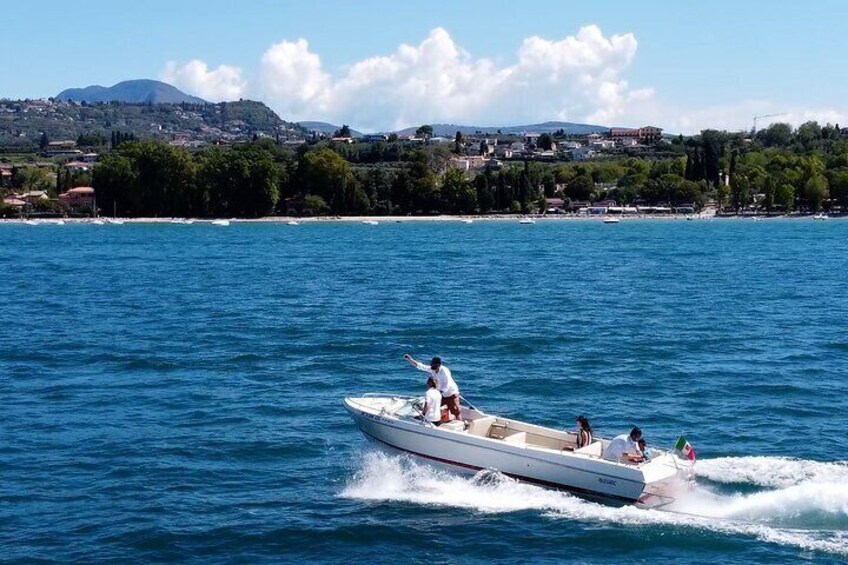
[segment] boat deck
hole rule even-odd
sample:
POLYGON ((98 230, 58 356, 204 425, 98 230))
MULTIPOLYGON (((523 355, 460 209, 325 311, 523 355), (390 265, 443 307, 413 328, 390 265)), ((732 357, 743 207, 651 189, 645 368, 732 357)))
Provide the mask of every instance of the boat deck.
POLYGON ((605 446, 605 441, 601 439, 596 439, 589 445, 576 450, 577 434, 571 431, 561 431, 493 416, 479 416, 475 414, 468 414, 472 419, 468 420, 467 429, 461 421, 453 421, 442 424, 441 428, 463 431, 470 435, 498 440, 515 445, 520 445, 558 452, 567 451, 586 456, 600 458, 605 446))

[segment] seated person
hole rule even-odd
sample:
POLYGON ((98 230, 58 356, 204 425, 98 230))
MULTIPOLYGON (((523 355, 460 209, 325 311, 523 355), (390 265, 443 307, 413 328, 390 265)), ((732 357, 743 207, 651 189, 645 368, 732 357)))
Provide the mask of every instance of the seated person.
POLYGON ((647 447, 646 441, 643 438, 638 440, 637 444, 642 454, 642 460, 646 461, 650 459, 650 456, 647 447))
POLYGON ((642 437, 642 432, 638 427, 634 427, 629 434, 621 434, 612 439, 602 454, 603 458, 611 461, 626 462, 634 463, 643 461, 643 456, 642 452, 639 448, 638 442, 642 437))
POLYGON ((593 440, 592 429, 586 417, 580 414, 577 419, 577 424, 578 428, 577 431, 576 444, 573 448, 569 447, 565 449, 574 450, 579 449, 592 443, 593 440))
POLYGON ((442 396, 438 389, 435 379, 430 376, 427 381, 428 388, 425 397, 425 403, 422 412, 423 419, 427 420, 435 426, 441 425, 441 408, 442 396))

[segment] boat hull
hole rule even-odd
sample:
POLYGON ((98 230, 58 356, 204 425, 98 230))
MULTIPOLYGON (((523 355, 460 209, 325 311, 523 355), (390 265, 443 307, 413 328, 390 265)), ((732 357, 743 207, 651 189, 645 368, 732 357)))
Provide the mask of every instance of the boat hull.
MULTIPOLYGON (((471 435, 463 430, 436 428, 418 420, 397 418, 390 414, 364 408, 353 399, 346 399, 345 406, 364 435, 385 446, 464 471, 494 470, 519 480, 551 488, 566 490, 583 496, 615 503, 643 503, 653 505, 668 497, 651 485, 642 468, 588 456, 526 444, 514 445, 506 441, 471 435)), ((659 477, 670 484, 676 482, 677 470, 672 468, 659 477)))

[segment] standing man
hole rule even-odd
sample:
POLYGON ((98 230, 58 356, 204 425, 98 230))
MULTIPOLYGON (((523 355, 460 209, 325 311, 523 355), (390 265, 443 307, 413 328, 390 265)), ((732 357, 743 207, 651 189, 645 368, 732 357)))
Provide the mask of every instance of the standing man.
POLYGON ((451 372, 447 367, 442 365, 440 357, 433 357, 429 367, 413 358, 409 354, 405 354, 404 359, 412 365, 421 371, 428 372, 435 381, 442 396, 441 405, 447 406, 448 410, 457 419, 461 419, 461 412, 459 404, 459 389, 452 377, 451 372))

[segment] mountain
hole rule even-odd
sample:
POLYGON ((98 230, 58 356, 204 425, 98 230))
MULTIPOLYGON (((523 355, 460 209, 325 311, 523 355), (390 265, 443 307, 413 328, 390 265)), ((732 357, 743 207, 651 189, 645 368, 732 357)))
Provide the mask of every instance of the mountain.
MULTIPOLYGON (((452 137, 459 131, 464 135, 473 135, 478 133, 495 135, 499 132, 504 135, 512 135, 526 133, 553 133, 561 129, 568 135, 586 135, 592 133, 602 133, 608 131, 608 127, 596 125, 567 122, 551 121, 537 124, 510 126, 468 126, 452 124, 432 124, 433 136, 452 137)), ((393 133, 400 135, 413 135, 418 128, 410 127, 393 133)))
POLYGON ((147 103, 160 103, 177 104, 182 103, 205 104, 205 100, 184 93, 175 87, 166 83, 154 80, 142 79, 119 82, 112 87, 94 86, 67 89, 58 94, 55 98, 66 102, 71 101, 91 103, 108 102, 118 102, 142 104, 147 103))
MULTIPOLYGON (((306 130, 310 132, 316 132, 319 134, 328 135, 332 135, 342 127, 325 122, 315 121, 302 121, 297 123, 306 130)), ((363 136, 363 133, 353 129, 351 129, 351 137, 358 138, 363 136)))
POLYGON ((249 100, 217 103, 147 104, 116 102, 82 104, 57 100, 0 100, 0 147, 15 146, 26 152, 37 148, 42 134, 46 134, 49 140, 67 140, 88 139, 83 144, 89 146, 106 145, 113 132, 132 135, 137 139, 156 139, 180 145, 195 146, 218 142, 231 143, 252 140, 254 136, 287 142, 308 139, 309 133, 296 124, 285 121, 263 103, 249 100))

